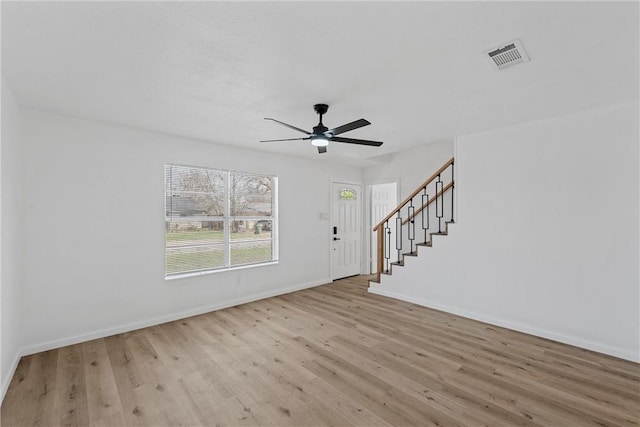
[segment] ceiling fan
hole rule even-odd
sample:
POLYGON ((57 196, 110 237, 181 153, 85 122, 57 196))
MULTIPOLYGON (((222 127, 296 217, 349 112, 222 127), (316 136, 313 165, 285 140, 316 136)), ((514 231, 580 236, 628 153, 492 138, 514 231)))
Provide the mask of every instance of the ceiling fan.
POLYGON ((293 138, 285 139, 263 140, 259 142, 274 142, 300 140, 310 140, 312 144, 317 147, 319 153, 326 153, 329 142, 339 142, 380 147, 384 142, 359 139, 347 138, 336 136, 338 135, 371 124, 370 122, 364 119, 357 120, 329 130, 322 122, 322 118, 328 109, 328 104, 315 104, 314 109, 320 117, 319 124, 313 128, 312 132, 307 131, 272 118, 265 118, 265 120, 270 120, 297 131, 304 133, 309 136, 302 138, 293 138))

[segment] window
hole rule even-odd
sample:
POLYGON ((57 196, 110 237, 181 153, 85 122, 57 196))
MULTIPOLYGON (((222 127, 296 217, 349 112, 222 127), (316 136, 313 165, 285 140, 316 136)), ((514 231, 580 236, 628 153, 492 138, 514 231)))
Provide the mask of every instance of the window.
POLYGON ((339 192, 339 198, 342 200, 356 200, 356 192, 354 189, 350 188, 341 188, 339 192))
POLYGON ((165 165, 165 277, 171 277, 273 262, 277 261, 277 201, 276 197, 277 177, 178 165, 165 165))

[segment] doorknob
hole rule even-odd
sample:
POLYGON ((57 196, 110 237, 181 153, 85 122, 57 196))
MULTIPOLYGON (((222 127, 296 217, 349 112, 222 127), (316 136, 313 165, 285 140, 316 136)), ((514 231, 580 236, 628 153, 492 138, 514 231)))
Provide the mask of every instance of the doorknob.
POLYGON ((336 241, 341 239, 337 237, 334 237, 333 240, 336 241))

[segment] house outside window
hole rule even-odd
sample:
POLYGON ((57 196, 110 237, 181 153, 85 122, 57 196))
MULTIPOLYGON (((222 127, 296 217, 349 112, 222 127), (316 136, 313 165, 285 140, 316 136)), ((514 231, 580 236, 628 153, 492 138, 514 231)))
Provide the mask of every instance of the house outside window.
POLYGON ((278 257, 277 242, 277 177, 273 176, 179 165, 165 165, 165 277, 170 278, 277 262, 278 257))

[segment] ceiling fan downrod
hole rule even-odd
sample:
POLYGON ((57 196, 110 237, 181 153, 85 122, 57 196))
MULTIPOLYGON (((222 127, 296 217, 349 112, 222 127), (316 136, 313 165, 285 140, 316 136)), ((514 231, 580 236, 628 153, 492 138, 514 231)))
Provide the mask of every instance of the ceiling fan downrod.
MULTIPOLYGON (((322 120, 323 115, 328 111, 328 105, 326 104, 315 104, 314 107, 314 111, 320 116, 319 125, 318 127, 324 127, 322 120)), ((326 128, 325 131, 327 130, 326 128)))

